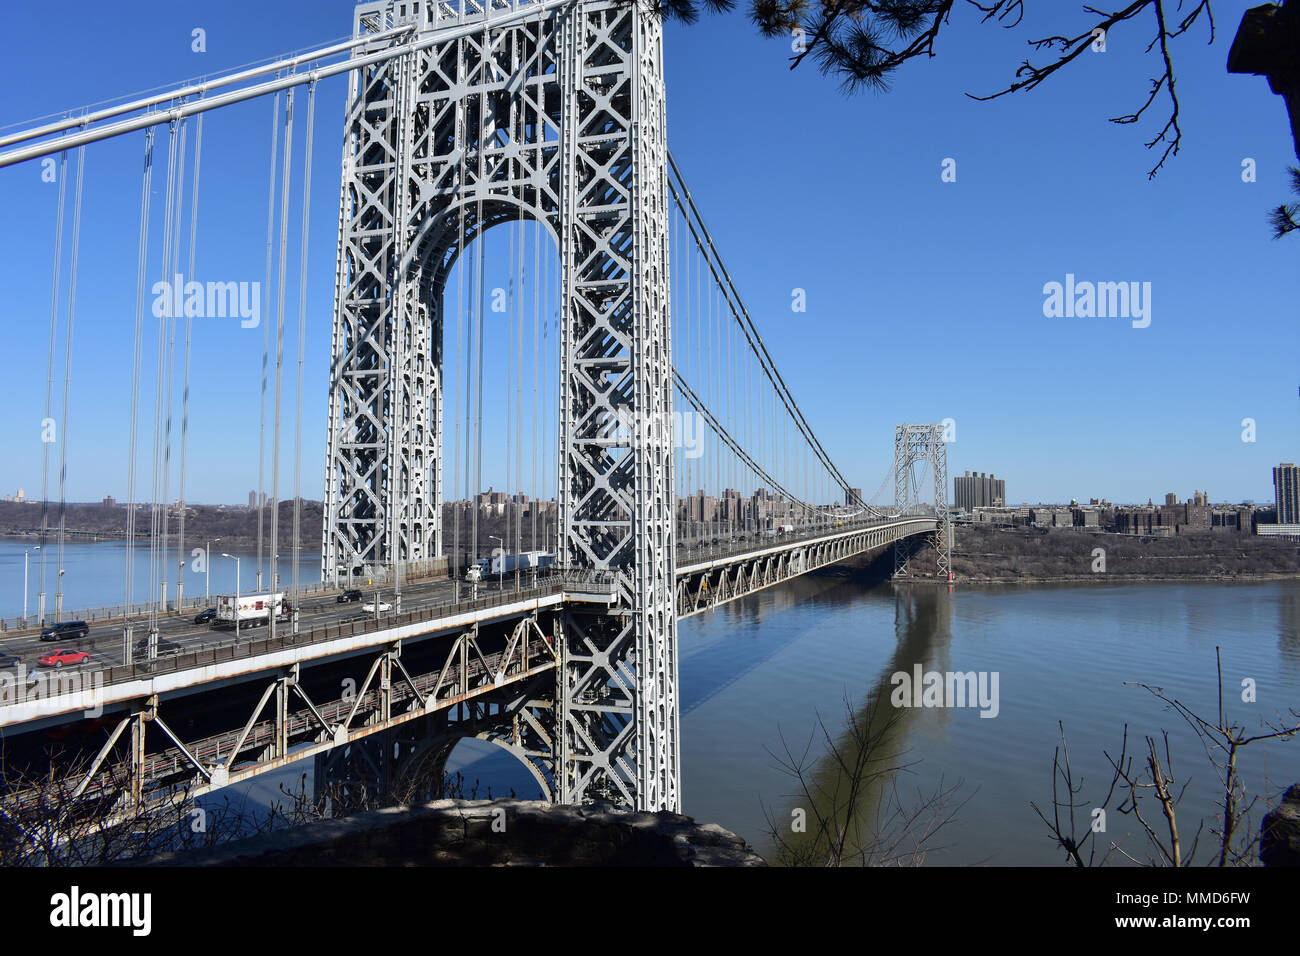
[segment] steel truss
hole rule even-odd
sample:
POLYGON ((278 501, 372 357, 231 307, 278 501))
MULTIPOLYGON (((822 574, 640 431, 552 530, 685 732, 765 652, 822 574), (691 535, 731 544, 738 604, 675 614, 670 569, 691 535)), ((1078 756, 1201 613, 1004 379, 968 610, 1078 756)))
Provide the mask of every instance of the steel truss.
POLYGON ((343 172, 329 412, 323 574, 327 581, 441 555, 443 289, 454 260, 471 240, 495 223, 527 217, 543 222, 559 246, 561 267, 560 558, 567 567, 614 571, 619 600, 609 614, 573 613, 565 622, 567 655, 556 691, 560 750, 555 799, 575 803, 600 795, 641 809, 680 808, 671 446, 666 435, 632 442, 616 435, 615 423, 631 415, 646 421, 671 421, 672 385, 669 312, 667 163, 661 24, 649 4, 606 1, 537 6, 537 16, 493 24, 494 9, 408 0, 358 6, 357 34, 386 32, 410 22, 422 33, 455 26, 449 38, 366 66, 352 73, 343 172), (477 19, 483 31, 465 32, 477 19))
MULTIPOLYGON (((938 574, 951 582, 951 558, 952 524, 948 506, 946 445, 943 424, 901 424, 896 426, 894 464, 895 490, 895 510, 901 515, 914 513, 922 506, 919 495, 919 477, 915 466, 929 466, 934 480, 934 512, 939 524, 929 539, 936 554, 938 574)), ((895 577, 907 577, 911 543, 904 538, 895 542, 895 577)))
POLYGON ((678 579, 676 599, 677 617, 681 619, 789 580, 813 570, 829 566, 921 533, 935 533, 936 519, 918 517, 856 529, 811 540, 794 547, 759 549, 750 554, 738 554, 723 560, 708 562, 697 570, 688 565, 678 579))
MULTIPOLYGON (((554 742, 551 697, 558 660, 556 649, 557 616, 532 613, 511 623, 500 650, 486 652, 480 645, 479 625, 434 639, 445 644, 439 667, 413 674, 402 662, 402 642, 397 641, 355 658, 361 680, 336 699, 317 702, 308 695, 297 664, 267 675, 263 692, 241 727, 186 742, 163 721, 157 695, 138 702, 120 721, 72 789, 67 813, 101 805, 106 798, 119 801, 109 813, 96 816, 100 827, 128 820, 141 810, 164 804, 180 791, 192 797, 281 768, 299 760, 340 750, 353 755, 352 745, 370 741, 370 754, 392 750, 388 731, 419 729, 418 737, 452 742, 468 735, 489 739, 520 757, 532 771, 548 798, 553 791, 554 742), (145 733, 151 724, 165 737, 159 750, 148 752, 145 733)), ((20 791, 4 797, 20 806, 39 795, 20 791)))

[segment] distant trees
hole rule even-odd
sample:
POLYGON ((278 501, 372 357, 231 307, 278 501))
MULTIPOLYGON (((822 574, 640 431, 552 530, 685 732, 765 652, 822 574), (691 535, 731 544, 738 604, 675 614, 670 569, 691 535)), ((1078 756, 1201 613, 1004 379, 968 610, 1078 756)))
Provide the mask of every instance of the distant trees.
MULTIPOLYGON (((953 555, 953 569, 959 580, 1030 580, 1048 578, 1069 578, 1101 582, 1128 577, 1169 578, 1233 577, 1257 575, 1300 575, 1300 549, 1292 542, 1229 531, 1197 531, 1157 538, 1100 533, 1070 529, 1039 530, 1022 528, 1003 530, 975 525, 957 529, 953 555), (1105 548, 1105 572, 1094 572, 1094 548, 1105 548)), ((916 573, 933 565, 932 553, 925 544, 917 556, 916 573)))

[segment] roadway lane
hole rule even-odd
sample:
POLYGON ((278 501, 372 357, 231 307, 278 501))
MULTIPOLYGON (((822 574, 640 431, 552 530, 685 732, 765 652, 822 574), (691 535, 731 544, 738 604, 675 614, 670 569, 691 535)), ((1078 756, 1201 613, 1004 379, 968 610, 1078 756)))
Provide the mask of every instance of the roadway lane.
MULTIPOLYGON (((63 665, 61 672, 72 672, 124 664, 121 623, 92 625, 89 636, 76 641, 40 642, 38 634, 0 639, 0 650, 17 657, 31 671, 51 671, 36 664, 38 657, 55 650, 64 649, 87 652, 90 656, 83 665, 63 665)), ((368 616, 360 607, 373 600, 378 590, 381 603, 394 604, 392 588, 363 588, 363 601, 341 604, 336 601, 340 590, 311 595, 300 603, 300 627, 302 631, 368 616)), ((193 618, 198 609, 183 615, 169 614, 159 619, 159 640, 177 643, 181 653, 235 643, 235 629, 194 624, 193 618)), ((445 579, 405 582, 402 591, 402 611, 407 612, 452 602, 455 583, 445 579)), ((240 640, 266 638, 270 630, 268 626, 249 627, 241 625, 240 640)), ((137 644, 146 638, 147 622, 136 619, 133 623, 133 639, 137 644)), ((497 581, 493 580, 479 584, 478 595, 497 591, 497 581)), ((286 633, 291 626, 288 619, 276 622, 276 633, 286 633)), ((461 583, 462 598, 469 598, 469 586, 461 583)), ((512 581, 508 576, 504 582, 506 591, 512 590, 512 581)))
MULTIPOLYGON (((36 664, 38 657, 57 649, 84 651, 91 655, 82 665, 63 665, 62 671, 92 670, 124 663, 121 623, 93 624, 88 637, 72 642, 40 642, 38 634, 0 639, 0 650, 18 657, 29 671, 49 671, 36 664)), ((678 546, 677 560, 679 565, 720 556, 745 553, 781 545, 792 546, 800 542, 880 523, 849 521, 829 529, 823 528, 788 536, 753 533, 730 540, 730 536, 719 539, 719 544, 690 547, 678 546)), ((300 606, 300 631, 366 616, 359 608, 380 593, 381 602, 393 604, 392 588, 361 588, 363 601, 339 605, 336 599, 342 588, 305 597, 300 606)), ((218 628, 192 622, 197 609, 183 615, 169 614, 159 619, 159 639, 180 645, 180 653, 235 643, 234 628, 218 628)), ((413 611, 452 601, 455 583, 445 578, 408 581, 403 586, 402 611, 413 611)), ((146 637, 147 625, 143 619, 133 620, 133 641, 138 643, 146 637)), ((480 595, 497 591, 497 578, 489 577, 477 587, 480 595)), ((240 641, 248 631, 258 639, 269 636, 269 627, 241 628, 240 641)), ((276 623, 277 633, 290 627, 288 620, 276 623)), ((514 589, 510 575, 503 581, 506 591, 514 589)), ((462 597, 469 595, 469 585, 461 583, 462 597)), ((525 574, 520 582, 526 586, 529 579, 525 574)))

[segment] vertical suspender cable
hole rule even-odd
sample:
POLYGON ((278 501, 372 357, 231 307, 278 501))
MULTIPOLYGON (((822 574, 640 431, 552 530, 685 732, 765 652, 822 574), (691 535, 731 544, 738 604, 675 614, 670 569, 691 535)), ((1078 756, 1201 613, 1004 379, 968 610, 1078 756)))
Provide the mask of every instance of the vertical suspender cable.
POLYGON ((291 178, 295 88, 290 88, 286 95, 285 133, 283 148, 283 175, 279 232, 277 311, 275 338, 274 402, 271 494, 269 574, 271 591, 279 591, 278 559, 280 502, 278 495, 279 490, 280 438, 282 395, 284 308, 285 302, 287 235, 291 178))
MULTIPOLYGON (((151 499, 150 574, 148 610, 150 635, 157 630, 161 579, 159 565, 162 528, 159 511, 162 473, 163 413, 168 316, 171 311, 171 297, 167 295, 168 300, 161 310, 155 307, 159 319, 155 386, 154 447, 151 499)), ((168 161, 163 226, 162 261, 163 289, 170 283, 173 219, 176 198, 177 162, 178 158, 177 121, 172 121, 168 128, 168 161)))
POLYGON ((52 423, 52 406, 53 384, 59 302, 61 287, 61 266, 63 258, 63 233, 66 204, 66 176, 67 154, 65 150, 60 153, 58 176, 59 184, 55 239, 47 368, 47 382, 44 420, 42 424, 43 461, 42 466, 40 545, 38 621, 44 626, 45 576, 48 550, 47 539, 48 517, 48 477, 50 445, 45 429, 52 423))
POLYGON ((316 83, 313 79, 308 85, 307 119, 304 150, 304 181, 302 191, 302 227, 300 247, 300 267, 298 341, 296 402, 294 440, 294 481, 292 585, 295 593, 299 586, 300 532, 301 518, 301 459, 302 403, 306 323, 307 271, 309 243, 309 231, 316 83))
MULTIPOLYGON (((477 229, 475 263, 477 278, 477 307, 474 317, 475 367, 474 423, 473 436, 474 446, 475 480, 471 494, 476 497, 482 490, 482 437, 484 328, 486 315, 484 253, 485 240, 482 191, 479 187, 476 191, 477 199, 475 228, 477 229)), ((483 141, 483 118, 479 116, 480 129, 475 133, 478 144, 478 182, 480 186, 485 178, 483 141)), ((478 507, 474 506, 474 521, 473 549, 476 557, 480 554, 478 527, 478 507)), ((480 83, 486 83, 485 66, 480 66, 480 83)), ((488 46, 485 38, 484 49, 488 46)))
MULTIPOLYGON (((178 585, 183 579, 183 568, 185 564, 186 480, 186 465, 188 418, 188 406, 190 386, 190 365, 192 338, 192 311, 186 308, 184 369, 182 400, 181 439, 179 482, 180 515, 178 533, 178 585)), ((193 281, 195 266, 201 150, 204 114, 200 113, 197 117, 191 202, 190 229, 186 282, 193 281)), ((210 557, 205 553, 205 561, 210 557)))
MULTIPOLYGON (((524 228, 524 202, 523 189, 520 189, 519 208, 519 266, 514 273, 519 277, 519 294, 515 297, 519 302, 519 327, 516 331, 516 341, 517 353, 515 363, 515 553, 519 554, 523 547, 524 504, 519 495, 524 485, 524 283, 524 242, 528 234, 524 228)), ((515 580, 519 580, 519 571, 515 571, 515 580)))
MULTIPOLYGON (((85 146, 77 150, 77 177, 75 189, 68 306, 65 330, 65 352, 62 412, 60 417, 61 433, 60 446, 58 568, 64 568, 64 544, 66 505, 67 452, 69 433, 71 361, 75 321, 75 306, 78 272, 79 250, 85 159, 85 146)), ((56 621, 62 605, 62 575, 56 575, 56 621)))
MULTIPOLYGON (((532 478, 533 500, 530 507, 531 517, 531 538, 533 550, 542 550, 538 537, 538 513, 542 490, 539 486, 538 459, 538 444, 541 440, 540 431, 540 400, 538 392, 541 348, 540 335, 540 251, 543 238, 541 220, 534 220, 534 247, 533 278, 531 289, 534 304, 532 344, 533 352, 533 405, 532 478)), ((538 120, 539 139, 542 120, 538 120)))
POLYGON ((262 585, 263 536, 264 514, 264 472, 267 375, 269 355, 269 324, 264 320, 270 311, 270 292, 273 254, 275 198, 278 172, 278 136, 280 105, 280 95, 277 91, 273 104, 267 227, 267 242, 262 314, 264 334, 261 385, 261 397, 258 460, 258 481, 255 499, 258 517, 257 544, 257 586, 260 592, 262 585))
MULTIPOLYGON (((162 524, 158 547, 164 605, 168 582, 168 510, 170 498, 170 474, 174 353, 177 314, 175 308, 169 307, 165 313, 167 321, 167 350, 163 397, 166 417, 163 460, 162 524)), ((166 281, 170 284, 179 266, 181 245, 180 241, 187 144, 188 120, 183 118, 180 124, 180 141, 175 188, 175 200, 166 281)), ((171 287, 171 306, 182 302, 183 283, 171 287)), ((178 603, 175 610, 181 610, 178 603)))
MULTIPOLYGON (((558 406, 559 390, 565 386, 560 379, 561 359, 558 355, 558 338, 550 339, 551 321, 550 296, 552 269, 558 267, 558 249, 555 258, 548 244, 541 280, 541 298, 546 311, 543 319, 542 334, 542 348, 556 349, 557 357, 551 364, 550 372, 542 382, 542 397, 548 408, 548 423, 551 411, 555 413, 555 431, 548 426, 542 466, 553 482, 553 511, 548 507, 547 515, 558 515, 559 498, 560 494, 558 457, 559 451, 559 425, 558 406), (553 464, 552 454, 557 455, 553 464), (552 385, 556 391, 552 395, 552 385)), ((542 536, 547 542, 546 550, 555 552, 557 564, 563 557, 558 535, 558 526, 553 537, 547 534, 544 517, 542 523, 542 536)), ((560 233, 557 228, 557 243, 560 233)))
MULTIPOLYGON (((507 280, 508 298, 506 305, 504 345, 505 357, 505 380, 503 384, 504 400, 505 470, 503 486, 506 492, 507 500, 502 512, 504 524, 500 540, 503 561, 510 544, 511 510, 510 494, 513 439, 513 397, 511 387, 514 371, 514 315, 519 292, 516 275, 511 274, 507 280)), ((507 261, 512 268, 515 257, 516 237, 512 223, 505 226, 509 233, 507 261)))
MULTIPOLYGON (((453 566, 458 569, 464 567, 461 542, 462 488, 461 473, 465 475, 464 487, 468 489, 468 465, 462 449, 461 396, 465 386, 465 376, 458 371, 456 378, 454 421, 455 425, 455 438, 453 449, 455 456, 453 471, 455 487, 454 492, 453 521, 454 525, 453 566)), ((465 270, 469 260, 464 256, 465 246, 465 209, 464 202, 466 159, 462 151, 458 173, 459 179, 457 192, 458 230, 456 242, 457 300, 457 339, 456 356, 458 361, 464 361, 465 351, 467 305, 465 298, 465 270)), ((463 62, 463 57, 458 57, 458 62, 463 62)), ((457 111, 463 115, 463 108, 457 111)), ((466 360, 464 367, 469 368, 466 360)))
POLYGON ((139 233, 136 306, 130 407, 131 411, 128 466, 127 523, 125 566, 125 603, 127 618, 124 622, 124 661, 130 664, 132 651, 129 617, 133 596, 134 549, 136 517, 135 489, 138 437, 138 406, 140 367, 143 333, 144 303, 148 248, 154 131, 151 127, 146 134, 139 233))

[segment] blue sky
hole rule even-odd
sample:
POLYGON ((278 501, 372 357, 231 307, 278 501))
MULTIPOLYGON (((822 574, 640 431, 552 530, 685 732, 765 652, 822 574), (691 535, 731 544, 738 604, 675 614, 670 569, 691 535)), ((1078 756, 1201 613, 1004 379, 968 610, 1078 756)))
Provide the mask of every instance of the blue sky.
MULTIPOLYGON (((1217 43, 1199 26, 1174 45, 1184 145, 1152 182, 1145 176, 1157 156, 1143 148, 1168 115, 1164 97, 1133 127, 1106 122, 1140 105, 1158 63, 1142 53, 1154 27, 1141 21, 1112 32, 1106 53, 1089 54, 1035 91, 981 104, 964 95, 997 90, 1029 52, 1025 40, 1086 24, 1076 4, 1039 5, 1014 32, 986 26, 960 6, 930 62, 913 62, 896 75, 892 92, 845 97, 810 66, 787 70, 788 41, 762 40, 740 13, 667 28, 669 141, 742 294, 788 382, 833 457, 856 484, 874 490, 888 466, 895 422, 956 420, 948 468, 998 473, 1014 502, 1099 497, 1131 502, 1206 489, 1214 500, 1272 499, 1270 466, 1297 458, 1298 239, 1272 241, 1266 211, 1288 198, 1285 169, 1296 162, 1283 104, 1263 79, 1226 74, 1227 49, 1244 5, 1220 2, 1217 43), (1139 330, 1123 319, 1045 318, 1043 286, 1068 274, 1080 280, 1151 282, 1151 325, 1139 330), (789 309, 795 287, 807 292, 807 314, 789 309), (1258 181, 1242 183, 1241 163, 1254 158, 1258 181), (957 182, 940 181, 945 158, 956 160, 957 182), (1241 441, 1244 418, 1256 421, 1256 442, 1241 441)), ((351 32, 350 2, 278 3, 62 5, 57 29, 37 6, 16 7, 0 46, 10 79, 0 91, 0 126, 330 42, 351 32), (192 28, 207 30, 207 53, 190 52, 192 28)), ((97 145, 89 154, 69 421, 69 499, 125 495, 141 136, 97 145)), ((0 171, 7 214, 0 235, 9 412, 0 423, 0 489, 39 493, 56 189, 30 164, 0 171)), ((239 502, 256 483, 262 333, 228 320, 195 320, 189 500, 239 502)), ((255 101, 205 123, 197 278, 263 280, 270 103, 255 101)), ((320 496, 344 83, 323 82, 318 97, 309 254, 303 445, 303 494, 320 496)), ((291 494, 299 214, 291 207, 281 488, 291 494)), ((148 498, 156 350, 149 335, 140 397, 141 467, 137 496, 148 498)), ((488 455, 483 484, 505 484, 502 456, 488 455)), ((159 215, 165 164, 160 150, 153 202, 159 215)), ((488 255, 508 241, 493 234, 488 255)))

